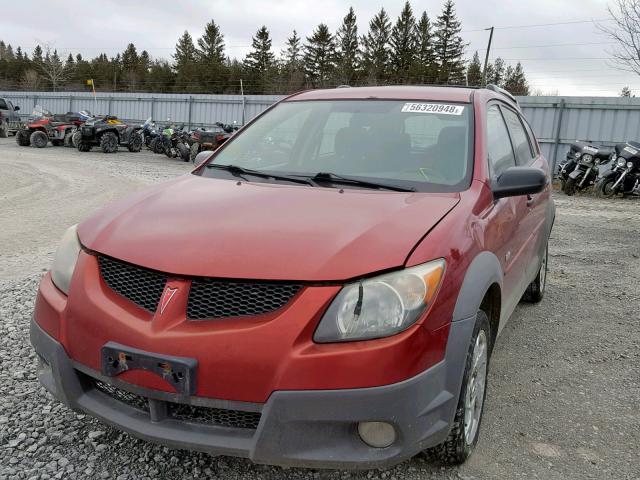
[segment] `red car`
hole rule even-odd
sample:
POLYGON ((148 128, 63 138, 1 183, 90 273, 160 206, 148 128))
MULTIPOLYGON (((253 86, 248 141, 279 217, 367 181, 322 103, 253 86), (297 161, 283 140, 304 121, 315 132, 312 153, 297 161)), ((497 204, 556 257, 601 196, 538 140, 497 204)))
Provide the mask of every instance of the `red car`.
POLYGON ((549 167, 514 98, 496 88, 368 87, 310 91, 290 96, 262 113, 215 152, 199 154, 208 158, 192 172, 107 207, 65 233, 51 269, 40 283, 30 337, 40 359, 39 379, 46 388, 67 405, 141 438, 175 447, 248 458, 257 463, 311 467, 366 468, 391 466, 424 450, 448 463, 463 463, 478 442, 490 355, 497 337, 521 299, 536 302, 543 298, 547 265, 547 245, 555 214, 549 183, 549 167))

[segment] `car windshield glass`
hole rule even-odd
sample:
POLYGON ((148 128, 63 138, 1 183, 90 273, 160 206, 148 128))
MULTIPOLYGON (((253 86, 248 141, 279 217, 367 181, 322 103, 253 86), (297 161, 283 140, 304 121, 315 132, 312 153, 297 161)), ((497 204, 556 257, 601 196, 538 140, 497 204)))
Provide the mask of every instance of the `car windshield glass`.
MULTIPOLYGON (((212 163, 291 175, 315 176, 319 173, 325 174, 323 185, 340 176, 399 186, 420 191, 459 191, 469 187, 471 172, 471 122, 473 117, 470 104, 448 104, 424 101, 368 100, 333 101, 293 101, 281 103, 259 118, 235 138, 231 139, 212 159, 212 163)), ((206 176, 223 176, 221 169, 201 169, 200 174, 206 176)), ((340 184, 340 188, 365 188, 355 183, 351 185, 340 184)))

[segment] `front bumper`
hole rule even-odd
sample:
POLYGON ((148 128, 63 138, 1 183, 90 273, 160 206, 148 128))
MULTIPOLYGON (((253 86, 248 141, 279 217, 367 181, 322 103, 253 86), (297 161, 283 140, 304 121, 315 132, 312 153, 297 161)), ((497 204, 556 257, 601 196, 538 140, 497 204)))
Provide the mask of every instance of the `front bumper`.
POLYGON ((391 466, 445 440, 453 420, 468 346, 475 318, 452 323, 445 359, 417 376, 396 384, 369 388, 333 390, 275 391, 264 404, 206 399, 151 390, 106 377, 70 359, 62 345, 50 336, 32 319, 31 326, 31 342, 40 358, 39 380, 48 391, 72 409, 86 413, 135 436, 172 447, 206 452, 215 455, 228 455, 248 458, 256 463, 289 466, 332 468, 377 468, 391 466), (261 413, 256 428, 237 428, 175 418, 167 413, 167 406, 173 403, 198 405, 206 408, 261 413), (392 446, 380 449, 367 446, 357 435, 358 421, 384 421, 394 424, 398 439, 392 446), (95 386, 95 379, 148 399, 149 410, 145 411, 115 398, 95 386))

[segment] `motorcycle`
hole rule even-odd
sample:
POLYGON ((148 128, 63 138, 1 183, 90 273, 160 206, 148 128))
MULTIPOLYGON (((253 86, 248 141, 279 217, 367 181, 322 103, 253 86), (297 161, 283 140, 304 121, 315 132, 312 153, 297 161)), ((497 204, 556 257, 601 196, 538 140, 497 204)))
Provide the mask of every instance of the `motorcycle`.
POLYGON ((184 126, 182 126, 177 129, 170 128, 163 130, 164 141, 163 139, 164 152, 167 157, 172 158, 179 158, 186 162, 189 161, 189 147, 187 146, 185 137, 189 135, 184 130, 184 126))
POLYGON ((140 133, 143 140, 143 144, 148 148, 152 148, 150 147, 152 140, 159 135, 157 131, 155 122, 153 122, 152 117, 149 117, 144 123, 141 128, 140 133))
POLYGON ((575 163, 572 168, 571 162, 567 161, 565 165, 561 170, 560 176, 563 192, 569 196, 573 195, 576 191, 582 190, 595 184, 598 178, 599 170, 600 166, 608 163, 612 158, 613 152, 609 148, 591 145, 584 142, 577 142, 572 145, 574 159, 575 163))
POLYGON ((596 188, 600 196, 607 197, 611 197, 621 194, 624 196, 629 195, 640 196, 640 143, 631 141, 624 144, 620 144, 615 147, 615 155, 614 168, 606 174, 599 180, 596 188))
POLYGON ((609 157, 613 153, 610 149, 602 148, 587 141, 580 141, 578 140, 571 144, 566 156, 566 159, 559 164, 558 169, 557 177, 560 181, 562 190, 564 190, 566 182, 570 175, 575 169, 578 164, 581 157, 586 154, 594 155, 594 148, 598 151, 595 155, 596 156, 601 159, 602 164, 608 163, 609 157))

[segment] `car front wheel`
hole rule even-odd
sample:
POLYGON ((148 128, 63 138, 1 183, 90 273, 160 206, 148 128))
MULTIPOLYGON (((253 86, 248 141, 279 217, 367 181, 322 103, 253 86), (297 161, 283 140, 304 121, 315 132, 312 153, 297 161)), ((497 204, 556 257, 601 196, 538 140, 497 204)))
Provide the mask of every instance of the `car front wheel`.
POLYGON ((456 465, 465 462, 472 453, 478 442, 484 404, 486 393, 488 368, 491 349, 491 338, 489 319, 484 311, 478 311, 473 334, 469 346, 467 354, 464 374, 453 424, 450 432, 445 442, 427 451, 427 456, 431 459, 447 465, 456 465))

